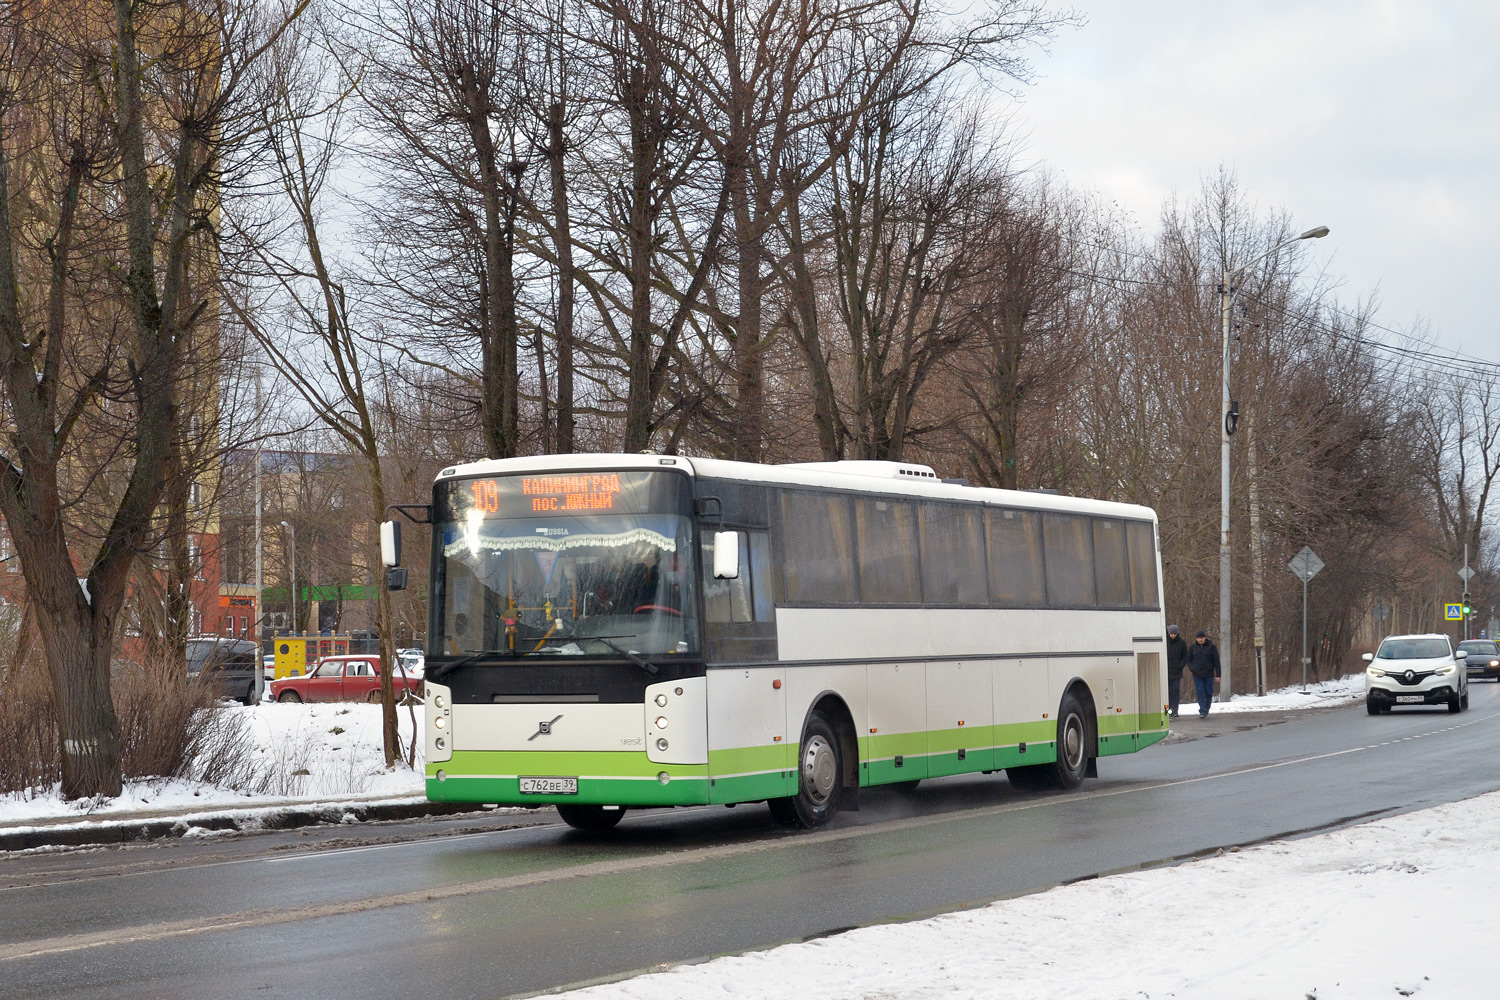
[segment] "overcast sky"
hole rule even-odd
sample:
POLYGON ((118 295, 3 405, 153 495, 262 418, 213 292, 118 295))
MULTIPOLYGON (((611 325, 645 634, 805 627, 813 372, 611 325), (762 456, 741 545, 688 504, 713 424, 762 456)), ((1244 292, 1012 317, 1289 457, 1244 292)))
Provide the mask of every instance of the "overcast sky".
POLYGON ((1071 182, 1122 204, 1151 232, 1164 198, 1192 198, 1221 163, 1235 172, 1244 190, 1266 211, 1284 207, 1300 229, 1328 224, 1333 234, 1313 245, 1311 259, 1342 279, 1341 295, 1347 302, 1377 294, 1382 324, 1406 330, 1423 319, 1442 345, 1500 363, 1500 120, 1500 3, 1495 0, 1073 0, 1087 24, 1063 32, 1035 65, 1039 77, 1026 91, 1016 124, 1028 134, 1026 154, 1049 165, 1071 182))

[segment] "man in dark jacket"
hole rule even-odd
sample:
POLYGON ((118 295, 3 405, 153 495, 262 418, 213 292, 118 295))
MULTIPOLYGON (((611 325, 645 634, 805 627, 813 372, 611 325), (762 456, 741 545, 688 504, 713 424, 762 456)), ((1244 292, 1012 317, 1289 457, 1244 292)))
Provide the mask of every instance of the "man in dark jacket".
POLYGON ((1188 655, 1188 643, 1181 637, 1178 625, 1170 625, 1167 629, 1166 654, 1169 707, 1170 717, 1178 717, 1182 674, 1188 655))
POLYGON ((1219 652, 1215 644, 1208 640, 1204 631, 1199 630, 1196 635, 1195 643, 1189 647, 1187 661, 1188 670, 1193 674, 1195 690, 1199 706, 1200 718, 1206 717, 1213 699, 1214 689, 1221 674, 1221 668, 1219 652))

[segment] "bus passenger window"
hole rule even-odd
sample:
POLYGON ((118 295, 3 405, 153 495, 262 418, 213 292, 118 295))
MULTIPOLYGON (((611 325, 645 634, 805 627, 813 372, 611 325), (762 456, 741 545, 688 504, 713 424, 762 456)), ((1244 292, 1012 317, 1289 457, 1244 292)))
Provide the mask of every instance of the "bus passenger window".
POLYGON ((1048 605, 1082 608, 1095 606, 1092 536, 1090 518, 1074 515, 1046 513, 1043 517, 1043 531, 1048 605))
POLYGON ((1131 603, 1130 583, 1125 534, 1123 522, 1115 519, 1093 518, 1093 550, 1096 593, 1099 605, 1105 607, 1129 607, 1131 603))
POLYGON ((1154 610, 1160 605, 1156 574, 1156 556, 1153 526, 1148 522, 1128 521, 1126 525, 1130 565, 1130 582, 1133 607, 1154 610))

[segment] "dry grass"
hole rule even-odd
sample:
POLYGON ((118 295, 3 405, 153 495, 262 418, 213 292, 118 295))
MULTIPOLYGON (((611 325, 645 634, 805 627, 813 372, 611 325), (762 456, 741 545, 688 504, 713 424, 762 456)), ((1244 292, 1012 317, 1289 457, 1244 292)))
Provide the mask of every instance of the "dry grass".
MULTIPOLYGON (((241 717, 221 709, 208 683, 202 677, 189 679, 184 669, 124 665, 112 677, 112 692, 119 726, 122 773, 127 780, 187 778, 229 788, 258 792, 267 781, 257 765, 254 744, 241 717)), ((29 657, 27 663, 0 663, 0 793, 30 797, 48 793, 60 778, 58 735, 50 685, 40 657, 29 657)))

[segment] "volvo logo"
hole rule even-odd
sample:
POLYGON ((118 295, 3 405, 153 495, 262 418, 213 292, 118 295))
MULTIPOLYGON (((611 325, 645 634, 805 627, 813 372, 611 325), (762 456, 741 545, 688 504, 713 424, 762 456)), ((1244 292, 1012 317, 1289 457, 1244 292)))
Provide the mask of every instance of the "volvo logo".
POLYGON ((1412 683, 1415 679, 1415 673, 1412 669, 1405 670, 1404 679, 1407 683, 1412 683))
POLYGON ((552 726, 563 717, 561 714, 548 721, 539 721, 539 727, 536 733, 528 738, 528 742, 535 740, 538 736, 551 734, 552 726))

